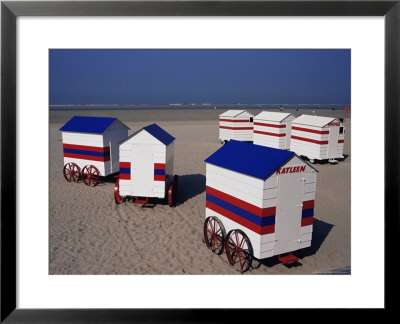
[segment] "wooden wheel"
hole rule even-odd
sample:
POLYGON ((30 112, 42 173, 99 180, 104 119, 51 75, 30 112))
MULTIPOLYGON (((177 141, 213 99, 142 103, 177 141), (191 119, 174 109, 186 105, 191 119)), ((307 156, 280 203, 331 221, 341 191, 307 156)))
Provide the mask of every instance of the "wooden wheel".
POLYGON ((168 192, 168 205, 171 207, 176 205, 177 194, 178 182, 178 177, 179 176, 175 175, 172 182, 169 187, 168 192))
POLYGON ((117 179, 117 180, 114 187, 114 195, 115 203, 117 204, 121 204, 123 201, 124 197, 119 194, 119 179, 117 179))
POLYGON ((251 265, 253 258, 253 250, 250 241, 247 236, 242 230, 236 229, 228 232, 225 242, 225 248, 228 260, 230 264, 234 266, 243 273, 249 269, 251 265))
POLYGON ((223 253, 224 247, 224 242, 226 234, 225 228, 220 220, 217 217, 211 216, 205 219, 203 229, 205 242, 208 248, 214 253, 219 255, 223 253))
POLYGON ((63 174, 66 181, 71 182, 78 182, 80 178, 81 174, 80 173, 80 169, 78 165, 72 162, 68 162, 70 163, 65 164, 63 170, 63 174))
POLYGON ((86 165, 82 170, 82 180, 87 186, 91 186, 93 187, 97 185, 99 181, 99 177, 100 175, 99 171, 95 166, 91 165, 86 165))

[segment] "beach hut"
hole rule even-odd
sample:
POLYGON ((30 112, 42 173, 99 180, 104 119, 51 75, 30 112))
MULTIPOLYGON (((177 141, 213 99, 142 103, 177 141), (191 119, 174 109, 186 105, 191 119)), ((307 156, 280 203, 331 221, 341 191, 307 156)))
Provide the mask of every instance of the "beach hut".
POLYGON ((134 197, 134 202, 139 203, 146 204, 149 198, 168 198, 168 205, 173 206, 176 201, 176 194, 178 177, 173 175, 174 143, 175 138, 156 124, 151 124, 137 131, 120 143, 119 148, 119 178, 116 183, 114 191, 115 202, 120 204, 126 196, 134 197))
POLYGON ((333 117, 329 117, 306 115, 302 115, 292 121, 292 126, 290 146, 290 150, 301 156, 305 156, 313 163, 317 160, 324 160, 328 159, 330 163, 336 163, 336 158, 344 158, 343 153, 345 130, 344 124, 339 120, 333 117))
POLYGON ((106 176, 119 171, 119 148, 118 143, 123 139, 127 137, 129 128, 116 118, 102 117, 74 116, 59 129, 62 133, 64 164, 63 173, 65 179, 69 182, 77 182, 81 179, 87 186, 96 186, 99 181, 100 176, 106 176))
POLYGON ((291 263, 298 259, 290 252, 311 246, 317 171, 293 152, 242 142, 231 140, 205 160, 206 164, 206 212, 203 230, 206 244, 214 253, 221 254, 225 248, 229 263, 236 266, 243 272, 249 269, 253 258, 263 259, 277 255, 279 260, 284 263, 291 263))
POLYGON ((291 123, 296 117, 289 113, 274 112, 268 111, 264 111, 254 117, 253 143, 256 144, 279 149, 288 150, 290 147, 291 123))
POLYGON ((254 115, 244 110, 229 110, 219 115, 219 139, 224 143, 232 139, 243 141, 253 141, 253 119, 254 115))

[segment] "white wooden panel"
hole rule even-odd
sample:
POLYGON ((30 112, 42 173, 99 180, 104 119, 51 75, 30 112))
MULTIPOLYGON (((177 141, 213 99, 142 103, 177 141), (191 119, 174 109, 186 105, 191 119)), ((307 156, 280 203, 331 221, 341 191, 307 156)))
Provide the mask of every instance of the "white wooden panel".
POLYGON ((311 246, 311 241, 307 241, 303 242, 300 242, 299 249, 305 248, 311 246))
POLYGON ((75 141, 75 140, 80 141, 80 140, 85 141, 94 142, 98 142, 101 144, 98 146, 102 146, 103 135, 101 134, 90 134, 84 133, 66 132, 62 132, 62 138, 66 140, 70 140, 75 141))
POLYGON ((313 225, 309 225, 301 227, 300 235, 309 234, 307 233, 312 233, 313 229, 313 225))
POLYGON ((263 199, 266 200, 268 200, 279 197, 278 196, 278 188, 274 188, 270 189, 265 189, 263 192, 263 199))
POLYGON ((310 241, 312 240, 312 232, 308 232, 310 233, 304 233, 300 235, 300 243, 310 241))
POLYGON ((224 177, 238 181, 244 184, 247 184, 254 187, 259 189, 263 189, 264 187, 264 181, 260 179, 239 173, 228 169, 213 165, 214 164, 206 163, 206 172, 212 172, 220 175, 224 177))
POLYGON ((315 182, 313 183, 306 183, 303 185, 303 189, 304 193, 315 192, 316 190, 316 184, 315 182))
POLYGON ((303 173, 303 175, 302 175, 305 180, 305 183, 315 183, 316 181, 316 172, 314 171, 315 172, 303 173))
POLYGON ((318 134, 307 132, 306 132, 293 129, 291 131, 291 135, 294 136, 298 136, 304 138, 306 138, 319 141, 328 141, 329 139, 329 134, 318 134))
POLYGON ((267 258, 274 256, 274 250, 269 250, 271 251, 261 252, 261 253, 259 257, 256 259, 261 259, 259 260, 267 258))
POLYGON ((316 200, 315 199, 315 192, 306 192, 308 193, 303 193, 302 196, 302 201, 316 200))
POLYGON ((128 142, 138 144, 162 144, 160 141, 146 131, 146 130, 143 129, 137 133, 128 140, 128 142))
POLYGON ((320 131, 322 130, 322 127, 318 126, 314 126, 310 125, 299 124, 294 121, 292 123, 292 127, 297 127, 310 129, 320 131))
POLYGON ((206 176, 206 185, 220 191, 232 196, 247 202, 258 207, 262 208, 263 205, 262 190, 257 190, 253 188, 251 192, 247 191, 243 191, 243 186, 235 188, 227 186, 222 182, 218 182, 206 176))

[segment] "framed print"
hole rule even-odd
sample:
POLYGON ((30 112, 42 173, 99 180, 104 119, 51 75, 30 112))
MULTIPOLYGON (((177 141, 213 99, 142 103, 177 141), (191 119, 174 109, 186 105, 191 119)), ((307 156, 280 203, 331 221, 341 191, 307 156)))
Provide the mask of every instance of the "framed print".
MULTIPOLYGON (((254 307, 261 317, 268 308, 343 308, 350 307, 373 308, 390 308, 392 302, 388 297, 391 287, 383 284, 393 279, 388 264, 393 244, 390 239, 398 234, 397 217, 387 217, 398 214, 398 177, 399 35, 400 4, 396 1, 253 1, 137 1, 115 2, 45 1, 3 1, 1 8, 2 39, 1 120, 1 321, 12 322, 28 321, 75 322, 102 321, 117 322, 140 321, 211 321, 233 320, 238 312, 248 313, 254 307), (138 270, 133 277, 129 271, 114 274, 112 264, 119 258, 128 258, 127 268, 143 269, 133 254, 111 250, 111 241, 104 241, 102 247, 112 255, 109 260, 103 259, 82 272, 75 254, 68 259, 69 266, 66 271, 55 262, 59 246, 50 238, 57 232, 60 240, 66 231, 64 226, 48 227, 48 209, 59 211, 61 220, 66 216, 62 201, 56 206, 51 205, 55 190, 68 185, 51 182, 53 171, 46 164, 58 158, 52 151, 62 148, 64 159, 88 157, 97 161, 94 173, 85 173, 85 179, 96 179, 95 172, 101 173, 105 163, 117 159, 112 149, 112 139, 99 150, 89 145, 90 140, 65 141, 64 134, 48 147, 48 124, 55 114, 49 114, 47 107, 66 103, 52 93, 57 81, 62 86, 67 80, 56 80, 54 71, 66 70, 71 61, 61 59, 63 55, 80 52, 81 56, 74 58, 74 64, 84 57, 79 70, 84 73, 92 61, 107 62, 110 51, 122 61, 124 50, 131 49, 137 63, 152 56, 151 65, 164 69, 155 58, 162 50, 168 56, 193 54, 226 51, 227 57, 238 50, 254 59, 252 50, 265 51, 270 48, 285 51, 292 49, 318 49, 351 52, 351 100, 353 123, 351 186, 351 221, 334 230, 351 231, 351 268, 330 276, 323 272, 297 271, 302 276, 280 276, 287 273, 260 272, 271 276, 244 275, 228 276, 207 272, 181 275, 188 271, 183 261, 174 271, 159 271, 169 261, 156 253, 160 266, 149 275, 148 270, 138 270), (216 286, 225 297, 231 288, 244 297, 237 300, 226 298, 213 302, 207 297, 208 288, 213 291, 216 286), (319 295, 324 286, 326 304, 308 303, 312 293, 319 295), (332 296, 345 287, 350 289, 341 300, 332 296), (370 293, 360 293, 367 279, 370 293), (289 285, 297 287, 297 291, 288 293, 285 288, 289 285)), ((114 222, 122 222, 124 228, 145 226, 139 221, 132 221, 120 214, 114 202, 130 194, 122 185, 114 196, 112 207, 108 207, 108 195, 103 196, 111 215, 120 215, 114 222)), ((152 181, 166 181, 169 172, 168 159, 158 154, 151 171, 152 181)), ((167 132, 151 126, 144 129, 168 148, 175 125, 165 123, 167 132)), ((71 126, 63 116, 50 131, 82 131, 83 124, 79 121, 71 126)), ((141 165, 135 160, 119 161, 120 182, 135 175, 129 164, 141 165)), ((209 192, 211 205, 227 195, 214 190, 209 192)), ((205 185, 205 177, 199 173, 190 178, 200 186, 205 185)), ((87 187, 81 187, 69 199, 81 200, 87 187)), ((173 181, 171 191, 165 190, 168 204, 173 205, 173 181)), ((194 192, 186 197, 186 202, 205 190, 193 188, 194 192)), ((341 259, 341 255, 326 251, 326 259, 341 259)), ((175 151, 174 165, 182 160, 178 147, 175 151)), ((154 87, 162 78, 154 72, 152 80, 154 87)), ((171 226, 184 227, 183 223, 170 219, 171 226)), ((84 227, 79 226, 79 239, 85 239, 84 227)), ((287 172, 292 173, 302 169, 288 165, 287 172)), ((105 217, 103 213, 93 211, 86 215, 105 217)), ((171 236, 181 232, 159 231, 171 236)), ((190 211, 178 215, 183 221, 190 211)), ((181 102, 170 100, 175 109, 181 102)), ((79 85, 72 91, 77 93, 84 87, 79 85)), ((136 198, 150 195, 135 193, 136 198)), ((97 121, 91 120, 89 125, 95 127, 97 121)), ((85 255, 90 259, 89 244, 85 255)), ((112 178, 106 186, 114 187, 112 178)), ((151 94, 140 103, 152 99, 151 94)), ((141 119, 139 110, 134 118, 141 119)), ((139 251, 147 247, 137 245, 139 251)), ((284 57, 286 52, 275 52, 284 57)), ((340 126, 339 117, 334 126, 340 126)), ((190 179, 181 178, 183 184, 190 179)), ((99 72, 98 79, 105 77, 99 72)), ((350 260, 350 249, 346 256, 350 260)))

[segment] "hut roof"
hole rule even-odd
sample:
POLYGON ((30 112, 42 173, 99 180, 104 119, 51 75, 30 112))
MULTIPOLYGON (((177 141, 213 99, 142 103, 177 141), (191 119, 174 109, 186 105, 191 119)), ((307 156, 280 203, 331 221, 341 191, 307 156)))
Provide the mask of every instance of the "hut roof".
POLYGON ((256 119, 269 121, 273 121, 280 122, 282 121, 291 115, 290 113, 272 112, 268 111, 264 111, 254 117, 256 119))
POLYGON ((240 114, 244 114, 249 116, 253 116, 253 115, 245 110, 238 110, 234 109, 236 110, 230 110, 226 111, 218 116, 223 117, 236 117, 240 115, 240 114))
POLYGON ((119 144, 121 144, 127 141, 136 135, 140 132, 144 130, 157 139, 165 145, 167 146, 175 140, 175 138, 163 129, 156 124, 154 123, 152 124, 144 127, 135 132, 125 139, 119 144))
POLYGON ((97 134, 103 134, 113 122, 117 120, 119 124, 128 129, 130 128, 121 122, 117 118, 109 117, 100 117, 78 116, 74 116, 58 130, 60 131, 73 132, 90 133, 97 134))
POLYGON ((309 115, 305 115, 303 114, 297 118, 292 121, 292 123, 319 127, 323 127, 325 126, 336 119, 337 118, 329 117, 317 116, 309 115))
POLYGON ((205 160, 205 162, 237 172, 264 180, 280 167, 287 161, 291 159, 295 154, 294 152, 272 148, 254 144, 233 140, 231 140, 223 146, 205 160))

